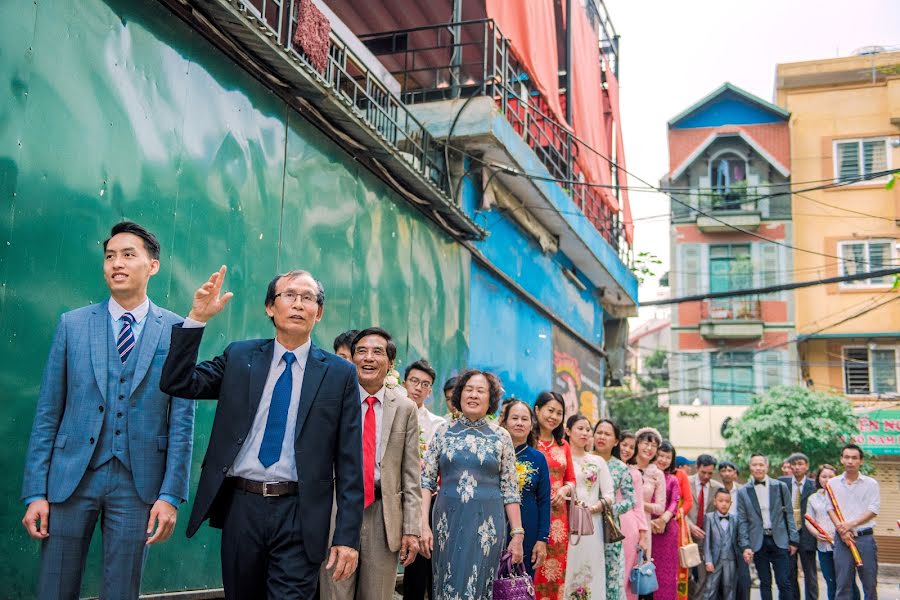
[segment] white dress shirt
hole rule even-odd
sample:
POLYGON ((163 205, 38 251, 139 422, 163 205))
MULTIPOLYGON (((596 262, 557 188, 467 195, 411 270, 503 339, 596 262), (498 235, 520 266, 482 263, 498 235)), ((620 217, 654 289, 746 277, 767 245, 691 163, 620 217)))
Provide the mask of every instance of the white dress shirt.
POLYGON ((729 509, 729 514, 733 515, 737 515, 738 496, 738 492, 741 486, 736 482, 732 482, 732 489, 728 490, 723 487, 727 491, 731 494, 732 501, 731 505, 729 509))
MULTIPOLYGON (((876 479, 860 474, 855 482, 851 483, 845 479, 845 473, 833 478, 829 482, 845 520, 855 520, 867 511, 871 512, 876 515, 880 513, 880 487, 876 479)), ((876 522, 873 518, 857 526, 857 530, 875 527, 876 522)))
POLYGON ((759 504, 763 523, 763 529, 772 529, 769 501, 769 491, 770 481, 767 476, 763 484, 757 485, 755 480, 751 478, 747 485, 753 485, 759 504))
POLYGON ((135 347, 145 324, 145 319, 149 311, 149 298, 145 297, 144 301, 138 306, 131 310, 127 310, 120 305, 114 298, 110 297, 108 304, 108 311, 110 315, 113 335, 114 340, 117 340, 124 323, 120 320, 126 312, 131 313, 135 320, 131 327, 135 340, 135 347))
POLYGON ((424 404, 417 409, 417 416, 419 428, 426 445, 429 444, 437 428, 446 421, 444 418, 434 414, 426 408, 424 404))
POLYGON ((256 481, 297 481, 297 473, 295 451, 295 438, 297 417, 304 372, 311 344, 311 340, 292 351, 296 359, 292 366, 292 381, 291 394, 284 437, 280 456, 278 461, 267 468, 263 466, 258 457, 268 419, 272 396, 276 382, 284 371, 286 364, 282 357, 287 350, 275 340, 273 358, 259 404, 249 433, 228 473, 229 476, 235 476, 256 481))
POLYGON ((365 418, 369 407, 366 399, 370 396, 374 396, 379 401, 373 404, 373 409, 375 412, 376 434, 376 442, 375 470, 374 479, 377 486, 380 482, 380 466, 383 450, 381 442, 382 438, 382 421, 385 390, 384 386, 374 394, 370 394, 361 386, 358 387, 360 396, 362 425, 361 429, 364 440, 365 432, 365 418))
MULTIPOLYGON (((292 380, 291 395, 281 453, 278 461, 267 468, 263 466, 258 457, 268 418, 272 395, 276 382, 285 369, 284 354, 287 350, 277 340, 273 340, 274 348, 272 360, 256 413, 251 428, 238 453, 234 463, 228 471, 227 475, 241 477, 249 480, 266 482, 297 481, 296 459, 294 449, 297 417, 304 372, 311 345, 311 340, 292 351, 296 358, 292 366, 292 380)), ((186 317, 182 328, 201 328, 206 324, 186 317)))
POLYGON ((721 514, 717 510, 714 514, 714 518, 718 520, 720 526, 723 532, 727 534, 729 529, 731 516, 730 512, 728 513, 729 519, 723 519, 721 514))

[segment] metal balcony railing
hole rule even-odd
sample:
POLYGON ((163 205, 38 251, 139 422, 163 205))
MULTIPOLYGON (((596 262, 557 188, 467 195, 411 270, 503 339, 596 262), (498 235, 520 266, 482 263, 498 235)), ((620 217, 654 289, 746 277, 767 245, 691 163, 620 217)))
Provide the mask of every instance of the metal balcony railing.
POLYGON ((592 151, 551 116, 546 99, 535 89, 527 71, 513 55, 509 41, 490 18, 363 35, 359 37, 400 82, 403 103, 413 104, 478 96, 487 96, 493 98, 499 110, 564 190, 569 194, 600 233, 623 257, 628 251, 619 215, 612 211, 602 197, 600 188, 575 182, 588 180, 576 161, 579 152, 592 151))
MULTIPOLYGON (((444 158, 445 145, 435 140, 427 130, 409 111, 402 101, 393 94, 349 47, 332 31, 326 69, 319 75, 354 113, 363 119, 385 141, 394 147, 412 168, 442 192, 449 196, 448 178, 444 158)), ((293 37, 297 22, 295 0, 233 0, 234 3, 255 14, 268 30, 266 34, 284 48, 295 58, 311 69, 316 70, 301 48, 294 46, 293 37)))
POLYGON ((756 297, 744 298, 735 298, 708 300, 704 301, 701 307, 701 321, 762 321, 761 301, 756 297))

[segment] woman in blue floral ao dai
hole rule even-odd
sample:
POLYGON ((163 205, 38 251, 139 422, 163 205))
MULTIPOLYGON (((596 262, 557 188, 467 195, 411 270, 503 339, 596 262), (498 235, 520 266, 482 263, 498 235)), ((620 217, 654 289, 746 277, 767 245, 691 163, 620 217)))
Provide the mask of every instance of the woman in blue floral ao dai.
POLYGON ((422 480, 423 496, 422 553, 432 559, 434 589, 431 598, 443 600, 480 600, 491 596, 491 587, 507 537, 507 520, 513 533, 507 547, 515 564, 523 561, 523 534, 514 447, 508 432, 497 425, 486 420, 487 414, 496 412, 502 389, 499 380, 491 373, 473 370, 461 375, 451 398, 452 406, 462 414, 456 421, 441 425, 435 433, 424 457, 422 480), (427 523, 434 495, 433 530, 427 523))

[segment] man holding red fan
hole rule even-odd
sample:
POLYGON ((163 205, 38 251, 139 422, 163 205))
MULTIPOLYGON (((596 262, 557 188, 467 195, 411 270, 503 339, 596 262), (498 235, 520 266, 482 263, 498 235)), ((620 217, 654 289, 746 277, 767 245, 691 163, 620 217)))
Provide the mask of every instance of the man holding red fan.
POLYGON ((877 480, 859 473, 864 459, 863 451, 858 445, 850 443, 843 447, 841 453, 841 463, 845 469, 843 474, 828 481, 831 503, 829 515, 836 528, 834 557, 837 589, 836 600, 851 600, 855 577, 858 573, 862 586, 865 600, 875 600, 877 596, 877 548, 873 535, 876 517, 880 508, 880 489, 877 480), (854 545, 862 561, 860 566, 853 556, 854 545))

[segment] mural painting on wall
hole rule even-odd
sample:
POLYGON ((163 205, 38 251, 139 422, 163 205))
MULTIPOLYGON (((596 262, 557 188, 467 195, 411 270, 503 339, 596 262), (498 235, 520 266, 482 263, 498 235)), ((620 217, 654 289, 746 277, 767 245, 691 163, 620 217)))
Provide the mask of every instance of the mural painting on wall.
POLYGON ((601 366, 601 355, 576 340, 556 327, 554 327, 552 333, 553 359, 554 376, 553 381, 553 389, 564 397, 566 417, 579 412, 587 416, 594 423, 599 417, 599 403, 602 381, 601 366))

